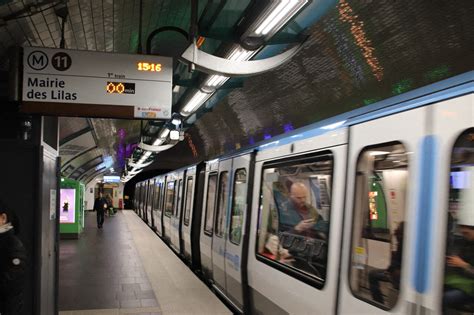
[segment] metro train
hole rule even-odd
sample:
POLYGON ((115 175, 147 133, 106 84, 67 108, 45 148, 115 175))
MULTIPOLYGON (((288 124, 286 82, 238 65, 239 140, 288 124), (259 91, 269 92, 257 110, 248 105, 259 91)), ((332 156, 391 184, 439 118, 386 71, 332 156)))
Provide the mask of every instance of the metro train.
POLYGON ((391 98, 276 137, 256 146, 136 183, 134 201, 136 212, 184 261, 210 285, 214 292, 238 313, 259 314, 463 314, 474 312, 473 283, 450 259, 455 256, 474 266, 473 255, 465 250, 474 227, 474 70, 462 75, 391 98), (467 296, 463 303, 452 303, 446 296, 446 290, 459 290, 467 296))

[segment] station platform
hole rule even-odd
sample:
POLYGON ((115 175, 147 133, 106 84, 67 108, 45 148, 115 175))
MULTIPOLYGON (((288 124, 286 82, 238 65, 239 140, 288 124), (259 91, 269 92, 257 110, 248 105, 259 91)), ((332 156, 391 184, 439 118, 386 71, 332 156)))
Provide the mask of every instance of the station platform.
POLYGON ((166 314, 231 314, 231 312, 209 289, 133 211, 124 210, 111 217, 106 217, 103 229, 97 229, 95 212, 91 212, 86 215, 84 232, 79 240, 61 240, 60 245, 59 280, 59 315, 100 315, 137 314, 145 315, 166 314))

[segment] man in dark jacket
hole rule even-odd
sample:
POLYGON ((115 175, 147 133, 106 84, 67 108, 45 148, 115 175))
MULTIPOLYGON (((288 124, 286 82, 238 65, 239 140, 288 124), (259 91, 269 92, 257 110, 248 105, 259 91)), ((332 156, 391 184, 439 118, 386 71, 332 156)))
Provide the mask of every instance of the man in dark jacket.
POLYGON ((15 234, 19 232, 19 227, 16 221, 13 212, 6 208, 4 204, 0 202, 0 315, 15 315, 22 314, 24 301, 23 293, 24 289, 24 284, 26 269, 26 262, 27 258, 26 251, 21 241, 15 234))
POLYGON ((105 211, 108 207, 106 199, 103 197, 103 193, 99 191, 99 196, 95 199, 94 206, 94 210, 96 211, 97 215, 97 224, 99 229, 101 229, 103 225, 105 211))

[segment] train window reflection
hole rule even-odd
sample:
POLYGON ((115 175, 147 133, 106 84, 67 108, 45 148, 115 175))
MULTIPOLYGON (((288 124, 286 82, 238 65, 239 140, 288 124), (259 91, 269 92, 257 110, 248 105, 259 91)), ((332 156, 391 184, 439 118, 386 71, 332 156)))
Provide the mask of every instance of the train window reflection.
POLYGON ((350 283, 354 295, 359 298, 370 302, 384 309, 392 308, 396 303, 399 293, 402 262, 403 241, 406 209, 406 200, 408 169, 408 156, 403 144, 398 143, 384 144, 365 148, 358 157, 356 175, 351 256, 350 283))
POLYGON ((217 174, 215 173, 209 175, 208 182, 207 196, 206 203, 205 224, 205 228, 204 230, 208 235, 212 235, 213 231, 213 227, 214 211, 216 199, 217 174))
MULTIPOLYGON (((154 194, 154 180, 150 180, 148 184, 148 197, 147 206, 147 210, 151 215, 153 208, 153 204, 154 198, 153 200, 154 194)), ((151 223, 152 218, 150 216, 149 220, 151 223)))
POLYGON ((178 187, 176 195, 176 202, 175 204, 173 216, 176 217, 180 216, 179 215, 179 209, 181 206, 181 197, 182 183, 182 179, 180 179, 178 183, 178 187))
POLYGON ((176 181, 171 181, 167 183, 166 195, 165 202, 165 215, 169 217, 171 217, 171 216, 173 212, 173 208, 175 197, 175 187, 176 181))
POLYGON ((474 311, 474 128, 470 128, 459 137, 455 143, 451 157, 451 168, 450 168, 448 218, 447 231, 447 241, 444 284, 443 307, 445 314, 472 314, 474 311))
POLYGON ((230 235, 229 237, 231 242, 237 245, 241 244, 240 243, 242 234, 243 214, 246 210, 247 196, 247 173, 245 169, 240 169, 235 172, 232 203, 232 209, 230 221, 230 235))
POLYGON ((187 227, 189 224, 190 215, 192 204, 193 184, 193 177, 189 177, 187 180, 186 186, 185 205, 184 219, 184 223, 187 227))
POLYGON ((228 172, 221 172, 219 183, 218 201, 216 213, 215 232, 216 236, 221 237, 223 236, 225 228, 225 221, 227 206, 228 191, 227 187, 228 177, 228 172))
POLYGON ((264 166, 260 199, 259 228, 257 249, 258 255, 264 262, 270 260, 272 264, 279 268, 284 267, 288 270, 290 274, 316 278, 322 282, 326 278, 328 238, 330 216, 333 161, 332 153, 322 153, 316 156, 306 157, 274 163, 264 166))
POLYGON ((155 188, 155 199, 154 208, 153 210, 157 211, 161 211, 161 183, 157 182, 156 181, 155 188))

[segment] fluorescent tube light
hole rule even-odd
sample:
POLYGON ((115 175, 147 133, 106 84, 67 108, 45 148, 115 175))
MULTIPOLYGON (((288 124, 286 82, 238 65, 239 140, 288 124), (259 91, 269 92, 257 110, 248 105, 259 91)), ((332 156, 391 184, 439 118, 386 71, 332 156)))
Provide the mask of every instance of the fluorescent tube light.
POLYGON ((163 128, 160 133, 158 137, 158 138, 162 139, 166 139, 170 132, 170 129, 166 128, 163 128))
POLYGON ((163 139, 159 138, 157 138, 153 143, 154 147, 155 146, 161 145, 164 141, 163 139))
POLYGON ((212 94, 206 93, 199 91, 198 91, 187 101, 186 105, 182 108, 181 113, 182 116, 187 116, 191 114, 193 112, 207 100, 212 94))
POLYGON ((276 33, 279 29, 301 9, 309 0, 282 0, 276 5, 270 5, 267 10, 267 14, 263 13, 265 17, 253 28, 255 29, 252 33, 257 36, 265 36, 276 33))

